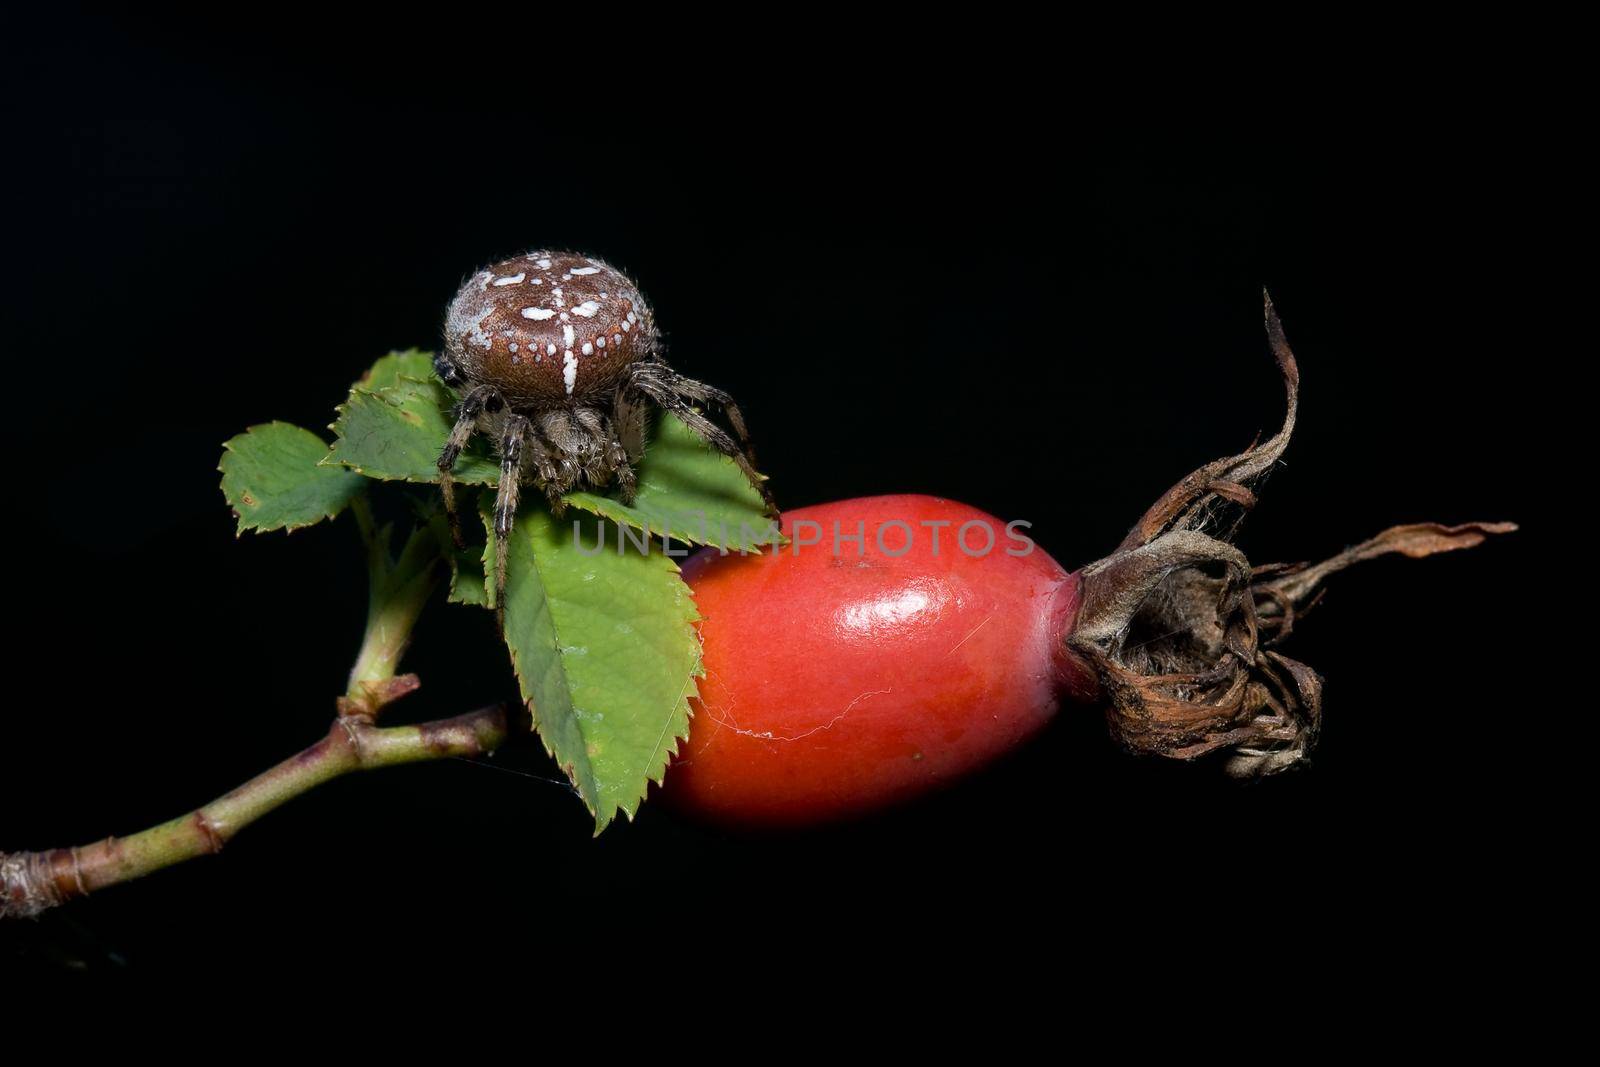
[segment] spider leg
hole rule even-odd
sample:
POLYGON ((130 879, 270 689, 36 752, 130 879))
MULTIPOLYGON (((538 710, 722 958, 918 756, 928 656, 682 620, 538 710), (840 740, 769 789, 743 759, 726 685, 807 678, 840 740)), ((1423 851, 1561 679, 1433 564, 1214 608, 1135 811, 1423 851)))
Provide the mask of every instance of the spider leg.
POLYGON ((692 379, 677 375, 676 382, 680 392, 693 399, 715 404, 720 407, 747 455, 754 461, 754 457, 746 424, 741 412, 731 396, 724 391, 692 379))
POLYGON ((617 429, 620 442, 631 460, 636 463, 642 458, 645 448, 645 440, 649 410, 643 394, 625 384, 616 391, 613 406, 613 421, 617 429))
POLYGON ((613 442, 613 447, 617 448, 617 454, 613 456, 613 460, 619 495, 623 504, 631 505, 637 497, 637 476, 624 450, 613 442))
POLYGON ((612 426, 608 423, 604 446, 606 450, 606 461, 609 467, 614 473, 622 501, 626 504, 630 504, 634 501, 637 491, 637 478, 629 454, 624 446, 619 440, 612 426))
POLYGON ((582 459, 582 466, 585 477, 592 486, 601 487, 607 484, 616 468, 615 458, 620 449, 615 443, 613 432, 606 418, 597 410, 587 407, 580 407, 573 413, 578 425, 587 434, 582 459))
POLYGON ((531 423, 524 436, 524 445, 528 455, 528 462, 533 469, 542 488, 561 479, 562 474, 549 447, 541 438, 535 427, 531 423))
POLYGON ((565 513, 566 505, 562 497, 576 485, 582 473, 580 463, 585 435, 565 412, 555 409, 541 416, 538 428, 540 435, 548 445, 550 472, 544 476, 544 489, 553 514, 559 518, 565 513))
POLYGON ((640 364, 631 379, 632 386, 670 412, 714 449, 730 457, 738 466, 752 486, 759 492, 769 514, 776 517, 778 509, 765 480, 755 468, 749 449, 694 408, 688 401, 710 387, 683 377, 658 364, 640 364))
POLYGON ((446 385, 452 388, 459 388, 466 383, 466 379, 455 362, 446 351, 441 350, 433 355, 433 367, 436 374, 446 385))
POLYGON ((747 456, 754 462, 754 457, 746 424, 741 411, 730 394, 718 388, 683 375, 658 361, 639 364, 641 376, 659 381, 665 387, 688 399, 716 405, 722 410, 747 456))
POLYGON ((465 547, 454 492, 453 468, 461 452, 476 431, 479 419, 485 410, 494 411, 503 406, 503 400, 496 389, 486 385, 473 388, 464 395, 458 407, 456 421, 437 460, 441 492, 453 540, 457 548, 465 547))
POLYGON ((615 391, 613 402, 612 424, 616 430, 611 440, 623 453, 616 463, 619 492, 623 503, 631 504, 636 497, 637 481, 633 465, 642 459, 645 448, 645 439, 649 409, 642 394, 625 383, 615 391))
POLYGON ((495 608, 503 624, 504 612, 504 598, 508 542, 515 522, 515 515, 519 500, 523 469, 524 444, 531 437, 529 420, 524 416, 512 414, 506 420, 500 443, 501 468, 494 511, 495 565, 495 608))

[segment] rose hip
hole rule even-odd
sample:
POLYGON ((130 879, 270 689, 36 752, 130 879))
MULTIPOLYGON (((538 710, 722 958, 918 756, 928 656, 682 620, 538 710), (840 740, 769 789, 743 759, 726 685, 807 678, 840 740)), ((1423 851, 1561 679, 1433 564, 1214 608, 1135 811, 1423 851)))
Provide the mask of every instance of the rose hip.
POLYGON ((1275 437, 1194 471, 1155 502, 1113 554, 1070 574, 1014 526, 962 504, 926 496, 878 496, 796 509, 783 516, 790 545, 753 557, 702 551, 683 568, 700 608, 705 672, 689 737, 667 777, 665 795, 693 814, 746 825, 799 825, 868 812, 930 791, 986 764, 1039 732, 1064 701, 1102 705, 1115 739, 1132 752, 1189 760, 1216 754, 1232 775, 1270 774, 1297 765, 1314 745, 1321 719, 1321 678, 1274 648, 1319 599, 1322 579, 1352 563, 1392 552, 1414 557, 1478 545, 1487 535, 1516 529, 1511 523, 1397 526, 1320 564, 1253 567, 1228 540, 1255 499, 1253 488, 1278 461, 1295 426, 1299 373, 1268 299, 1267 332, 1286 385, 1289 410, 1275 437))
POLYGON ((969 772, 1034 735, 1054 713, 1064 690, 1091 695, 1095 683, 1063 643, 1078 609, 1079 580, 1004 522, 962 504, 924 496, 882 496, 798 509, 784 515, 784 532, 792 539, 821 541, 757 556, 698 554, 684 566, 701 614, 706 672, 690 738, 669 776, 669 793, 707 814, 771 823, 807 822, 883 806, 969 772), (957 540, 965 525, 967 549, 957 540))

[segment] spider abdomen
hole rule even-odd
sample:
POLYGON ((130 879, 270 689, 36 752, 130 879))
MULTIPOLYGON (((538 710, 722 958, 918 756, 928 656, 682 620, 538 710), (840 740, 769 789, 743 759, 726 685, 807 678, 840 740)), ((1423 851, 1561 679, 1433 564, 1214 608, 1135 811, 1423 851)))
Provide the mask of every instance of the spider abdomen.
POLYGON ((539 250, 498 262, 474 274, 458 291, 446 318, 441 376, 452 370, 468 383, 496 386, 514 407, 574 404, 580 399, 612 391, 629 365, 653 353, 658 342, 652 314, 636 286, 623 273, 601 260, 569 252, 539 250))

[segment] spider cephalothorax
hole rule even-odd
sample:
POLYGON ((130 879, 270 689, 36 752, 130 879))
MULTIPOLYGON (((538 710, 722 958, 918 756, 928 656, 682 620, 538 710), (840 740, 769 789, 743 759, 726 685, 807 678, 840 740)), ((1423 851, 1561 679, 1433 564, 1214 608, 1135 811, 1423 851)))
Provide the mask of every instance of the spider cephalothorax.
POLYGON ((502 466, 495 512, 495 532, 503 577, 504 543, 512 527, 521 484, 528 480, 543 490, 556 514, 564 512, 563 494, 581 486, 604 487, 614 480, 622 500, 630 503, 637 487, 633 465, 642 457, 651 405, 667 409, 714 448, 732 458, 772 509, 771 496, 753 464, 743 417, 727 393, 676 373, 664 362, 652 312, 634 283, 604 261, 570 252, 535 251, 490 265, 466 280, 448 310, 442 351, 435 357, 435 370, 445 383, 461 392, 457 420, 439 459, 441 483, 453 528, 456 521, 450 470, 474 432, 487 432, 497 444, 502 466), (733 431, 731 435, 695 408, 696 403, 719 407, 733 431))

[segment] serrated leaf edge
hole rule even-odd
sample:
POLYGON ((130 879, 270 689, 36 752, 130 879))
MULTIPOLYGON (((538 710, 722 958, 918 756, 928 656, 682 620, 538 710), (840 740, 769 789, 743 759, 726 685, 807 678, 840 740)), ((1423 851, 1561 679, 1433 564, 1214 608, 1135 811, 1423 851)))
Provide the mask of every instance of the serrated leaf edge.
MULTIPOLYGON (((237 520, 236 539, 242 539, 245 532, 264 534, 282 530, 287 536, 298 530, 304 529, 338 517, 348 507, 348 503, 318 518, 302 523, 281 523, 273 525, 249 525, 230 499, 219 482, 219 491, 223 492, 229 507, 237 520)), ((223 475, 222 482, 226 482, 230 472, 226 466, 229 455, 237 454, 232 443, 255 431, 280 426, 303 431, 322 440, 314 431, 295 423, 277 419, 266 422, 248 425, 244 430, 221 443, 223 452, 216 470, 223 475)), ((327 455, 315 465, 319 467, 326 466, 327 455)), ((324 440, 323 445, 331 452, 331 448, 324 440)))
MULTIPOLYGON (((696 624, 701 619, 691 586, 682 578, 680 564, 673 558, 652 548, 647 558, 654 559, 677 580, 679 601, 687 600, 690 609, 683 621, 695 648, 695 659, 678 696, 674 701, 646 765, 659 762, 657 770, 645 772, 646 785, 629 802, 618 803, 602 816, 598 809, 599 783, 584 753, 588 780, 595 792, 594 798, 585 794, 583 785, 561 761, 552 744, 538 728, 540 720, 539 710, 532 699, 525 700, 541 745, 571 782, 596 824, 594 836, 598 837, 614 820, 620 810, 631 823, 648 795, 649 783, 663 785, 667 771, 688 736, 688 729, 694 717, 694 700, 699 698, 697 679, 705 676, 702 642, 696 624), (686 731, 681 735, 672 732, 672 721, 681 709, 686 731), (671 745, 663 751, 663 743, 670 733, 671 745)), ((480 506, 480 514, 489 535, 482 557, 485 573, 486 599, 493 605, 494 544, 492 534, 492 514, 480 506)), ((507 646, 520 687, 522 675, 519 653, 508 640, 507 646)), ((562 657, 560 635, 552 612, 551 629, 557 657, 562 657)), ((546 587, 535 553, 530 553, 543 596, 546 587)), ((563 685, 568 694, 569 705, 576 707, 563 674, 563 685)))
MULTIPOLYGON (((317 466, 339 466, 376 481, 409 484, 438 484, 439 478, 395 477, 386 477, 370 473, 355 462, 345 460, 337 457, 337 444, 344 438, 338 431, 338 423, 349 407, 349 395, 346 400, 335 406, 335 420, 326 428, 334 434, 335 442, 317 466)), ((401 407, 382 393, 396 386, 388 386, 376 389, 365 386, 358 382, 349 389, 350 394, 359 393, 394 407, 401 407)), ((419 378, 408 375, 400 375, 397 380, 426 385, 436 384, 446 389, 450 388, 434 378, 419 378)), ((480 481, 470 477, 456 477, 457 484, 495 486, 498 481, 480 481)))

